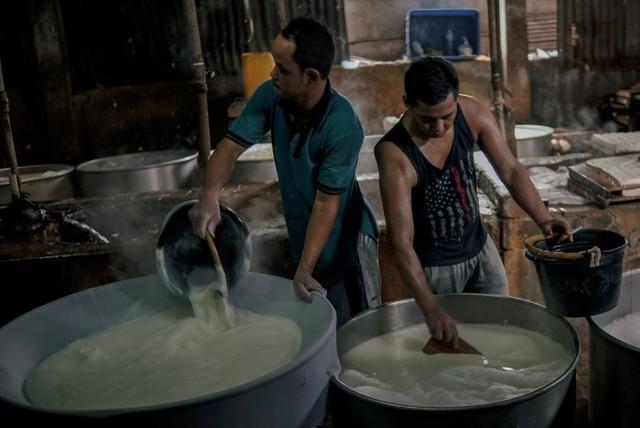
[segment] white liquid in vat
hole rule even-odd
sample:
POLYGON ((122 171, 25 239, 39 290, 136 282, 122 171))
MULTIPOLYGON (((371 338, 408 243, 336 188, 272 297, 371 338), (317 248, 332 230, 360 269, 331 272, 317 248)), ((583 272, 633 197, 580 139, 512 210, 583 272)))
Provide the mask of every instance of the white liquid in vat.
POLYGON ((628 344, 636 347, 640 347, 640 312, 634 312, 615 319, 602 327, 605 332, 618 339, 628 344))
POLYGON ((45 408, 71 410, 127 408, 175 402, 218 392, 256 379, 289 363, 299 353, 302 337, 301 329, 293 320, 273 315, 263 315, 231 307, 226 300, 226 283, 206 283, 212 271, 196 268, 187 279, 193 292, 190 297, 195 317, 187 316, 177 311, 168 311, 144 316, 75 341, 37 365, 24 384, 25 395, 32 404, 45 408))
POLYGON ((426 355, 422 351, 429 334, 425 323, 385 334, 366 341, 344 353, 340 358, 342 370, 338 378, 353 390, 378 400, 397 404, 422 407, 456 407, 492 403, 522 395, 539 388, 561 376, 572 363, 571 355, 563 346, 538 333, 513 326, 490 324, 458 324, 459 335, 483 354, 453 354, 445 353, 426 355))

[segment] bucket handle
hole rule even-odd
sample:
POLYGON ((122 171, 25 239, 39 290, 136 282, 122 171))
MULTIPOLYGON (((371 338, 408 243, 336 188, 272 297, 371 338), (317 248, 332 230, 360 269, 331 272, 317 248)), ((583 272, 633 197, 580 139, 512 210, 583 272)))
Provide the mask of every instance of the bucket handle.
POLYGON ((530 237, 525 240, 525 246, 530 252, 539 256, 554 259, 573 260, 589 258, 589 268, 600 266, 601 251, 599 247, 595 246, 587 250, 580 252, 556 252, 543 250, 534 246, 533 243, 546 239, 548 238, 541 234, 530 237))

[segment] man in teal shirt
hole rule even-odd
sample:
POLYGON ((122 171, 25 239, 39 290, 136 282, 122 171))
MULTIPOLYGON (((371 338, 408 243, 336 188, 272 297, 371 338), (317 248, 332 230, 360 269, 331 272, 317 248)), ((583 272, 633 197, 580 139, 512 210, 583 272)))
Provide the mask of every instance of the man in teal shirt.
POLYGON ((336 310, 338 327, 360 311, 380 305, 380 279, 377 255, 378 230, 374 214, 359 187, 355 174, 358 157, 364 138, 362 126, 350 102, 331 87, 328 79, 335 53, 333 38, 325 25, 311 18, 300 17, 291 21, 273 42, 271 52, 275 63, 270 80, 258 87, 223 139, 218 144, 208 162, 198 202, 189 212, 195 232, 203 238, 207 229, 212 233, 220 220, 219 195, 230 176, 238 157, 270 131, 276 168, 278 173, 282 202, 293 258, 298 264, 293 280, 293 286, 302 298, 311 302, 311 290, 325 294, 336 310))

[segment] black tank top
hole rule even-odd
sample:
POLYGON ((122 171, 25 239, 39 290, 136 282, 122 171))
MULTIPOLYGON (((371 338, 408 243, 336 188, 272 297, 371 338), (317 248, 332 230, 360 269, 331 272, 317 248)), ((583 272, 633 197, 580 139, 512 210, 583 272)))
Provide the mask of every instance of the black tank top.
POLYGON ((412 210, 414 222, 414 247, 423 266, 444 266, 463 262, 478 254, 486 242, 487 234, 481 221, 477 194, 475 166, 473 153, 475 142, 459 104, 454 122, 454 142, 443 169, 437 168, 427 160, 413 141, 400 120, 380 141, 390 141, 402 150, 409 159, 416 170, 418 181, 412 192, 412 210))

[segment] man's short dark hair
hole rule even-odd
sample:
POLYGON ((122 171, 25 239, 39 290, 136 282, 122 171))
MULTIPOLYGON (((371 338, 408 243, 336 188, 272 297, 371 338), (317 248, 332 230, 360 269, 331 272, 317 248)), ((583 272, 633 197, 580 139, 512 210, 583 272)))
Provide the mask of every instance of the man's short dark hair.
POLYGON ((420 101, 429 105, 435 105, 444 101, 451 92, 457 100, 459 93, 459 79, 456 71, 453 65, 444 58, 431 55, 426 55, 412 63, 405 74, 404 79, 406 102, 410 105, 414 106, 420 101))
POLYGON ((335 46, 332 34, 325 24, 311 17, 300 16, 293 19, 281 32, 282 36, 294 43, 296 47, 293 56, 294 61, 300 66, 301 70, 309 68, 316 68, 320 73, 322 78, 326 79, 329 75, 335 56, 335 46))

